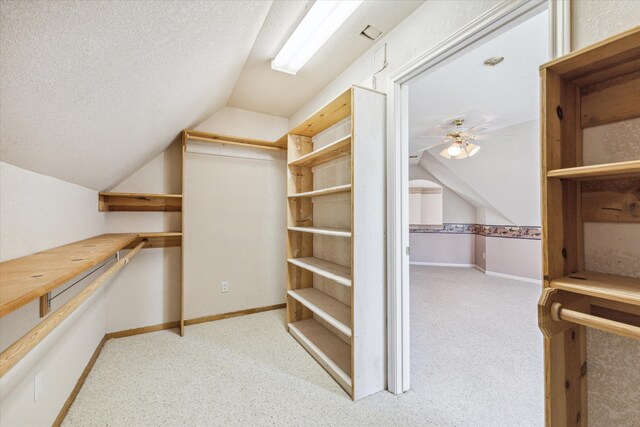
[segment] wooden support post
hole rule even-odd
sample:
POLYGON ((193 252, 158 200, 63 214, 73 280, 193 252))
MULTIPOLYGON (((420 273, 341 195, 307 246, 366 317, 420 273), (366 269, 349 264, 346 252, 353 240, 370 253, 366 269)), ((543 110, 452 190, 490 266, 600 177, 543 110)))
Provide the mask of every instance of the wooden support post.
POLYGON ((42 295, 39 299, 39 310, 40 316, 41 318, 46 316, 50 311, 50 305, 51 293, 49 292, 44 295, 42 295))

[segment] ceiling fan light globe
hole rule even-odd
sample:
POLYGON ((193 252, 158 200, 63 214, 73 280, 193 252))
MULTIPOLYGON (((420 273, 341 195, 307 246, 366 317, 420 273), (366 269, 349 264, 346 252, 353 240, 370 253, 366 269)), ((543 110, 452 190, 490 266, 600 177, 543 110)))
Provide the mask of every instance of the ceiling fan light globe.
POLYGON ((461 147, 457 144, 453 144, 446 149, 446 150, 449 156, 454 157, 458 156, 462 151, 461 147))
POLYGON ((448 158, 446 159, 450 159, 452 158, 448 153, 447 149, 446 148, 442 150, 439 154, 443 157, 448 158))
POLYGON ((465 151, 467 152, 469 157, 470 157, 478 153, 481 147, 474 144, 469 144, 466 149, 465 151))
POLYGON ((468 155, 466 151, 462 150, 459 155, 454 157, 455 160, 460 160, 468 157, 468 155))

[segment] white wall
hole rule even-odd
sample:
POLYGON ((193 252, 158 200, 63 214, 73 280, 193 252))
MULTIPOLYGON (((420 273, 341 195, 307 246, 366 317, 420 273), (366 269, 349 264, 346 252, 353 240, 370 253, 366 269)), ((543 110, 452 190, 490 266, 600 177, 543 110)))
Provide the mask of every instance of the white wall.
MULTIPOLYGON (((107 332, 112 332, 160 324, 180 320, 181 251, 179 247, 146 249, 138 253, 134 261, 125 268, 107 289, 107 332)), ((129 192, 182 194, 182 153, 180 141, 175 141, 166 150, 111 190, 115 192, 129 192)), ((108 232, 148 232, 181 231, 181 212, 107 212, 106 217, 106 227, 108 232)))
MULTIPOLYGON (((185 258, 185 320, 239 310, 283 303, 285 299, 286 177, 286 153, 282 152, 211 143, 190 142, 187 154, 185 166, 184 200, 185 216, 184 244, 185 258), (230 289, 229 293, 221 293, 221 281, 229 281, 230 289)), ((198 130, 241 137, 269 140, 277 140, 289 130, 288 119, 238 109, 225 107, 197 127, 198 130)))
POLYGON ((475 235, 471 234, 427 233, 410 233, 410 246, 411 250, 410 263, 419 263, 452 264, 471 266, 475 264, 475 235))
POLYGON ((409 165, 409 180, 419 179, 423 179, 435 182, 443 187, 443 222, 448 223, 466 223, 468 224, 475 223, 475 207, 463 199, 448 187, 444 185, 420 165, 409 165))
MULTIPOLYGON (((103 291, 99 291, 65 321, 0 380, 0 426, 51 425, 106 331, 106 301, 103 291), (39 372, 41 376, 43 391, 38 402, 34 403, 34 378, 39 372)), ((0 162, 0 252, 3 261, 101 234, 105 231, 105 215, 98 212, 98 195, 95 191, 0 162)), ((38 302, 34 301, 0 319, 0 347, 4 349, 39 322, 38 302)), ((98 271, 52 302, 52 310, 57 309, 102 271, 98 271)))

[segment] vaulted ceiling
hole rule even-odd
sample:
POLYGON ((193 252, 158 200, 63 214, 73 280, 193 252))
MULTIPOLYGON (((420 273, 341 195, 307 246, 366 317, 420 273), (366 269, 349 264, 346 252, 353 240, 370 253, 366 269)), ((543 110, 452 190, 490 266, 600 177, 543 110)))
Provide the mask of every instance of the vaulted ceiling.
POLYGON ((287 117, 373 45, 358 34, 366 22, 387 32, 419 6, 421 1, 397 2, 390 1, 366 2, 296 77, 276 74, 268 68, 270 58, 278 50, 303 16, 310 2, 244 0, 240 1, 4 1, 0 2, 0 160, 30 170, 98 190, 106 189, 130 175, 166 148, 184 128, 194 127, 225 105, 287 117))

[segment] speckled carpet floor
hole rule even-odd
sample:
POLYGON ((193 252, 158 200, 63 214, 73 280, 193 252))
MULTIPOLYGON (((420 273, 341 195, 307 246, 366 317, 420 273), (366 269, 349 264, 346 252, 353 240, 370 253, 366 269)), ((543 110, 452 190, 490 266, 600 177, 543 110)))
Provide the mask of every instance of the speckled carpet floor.
POLYGON ((253 426, 264 425, 407 426, 543 426, 543 376, 542 339, 536 324, 536 304, 540 288, 533 284, 484 275, 475 269, 411 266, 412 390, 400 396, 382 392, 354 403, 331 378, 284 329, 284 310, 280 310, 190 326, 182 339, 173 331, 164 331, 108 341, 64 422, 64 426, 253 426))

